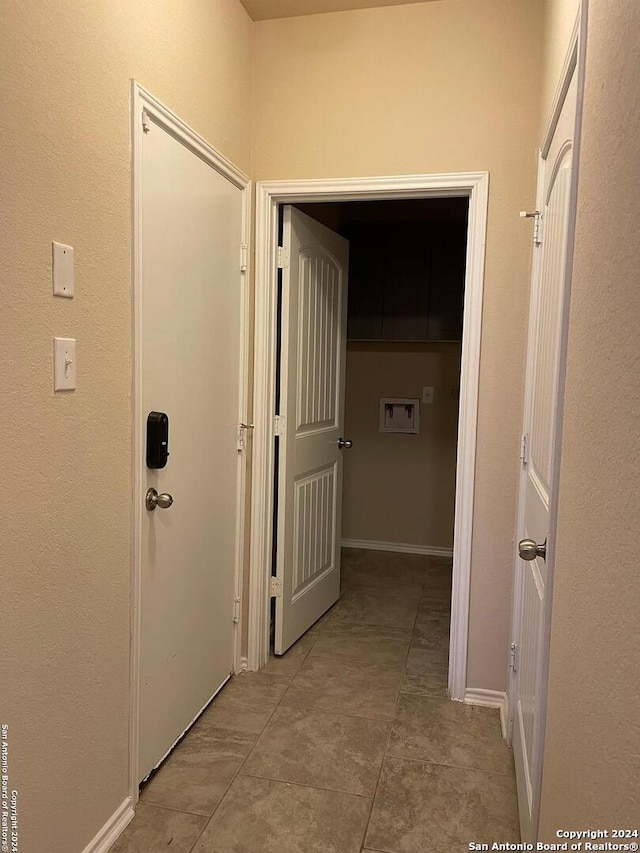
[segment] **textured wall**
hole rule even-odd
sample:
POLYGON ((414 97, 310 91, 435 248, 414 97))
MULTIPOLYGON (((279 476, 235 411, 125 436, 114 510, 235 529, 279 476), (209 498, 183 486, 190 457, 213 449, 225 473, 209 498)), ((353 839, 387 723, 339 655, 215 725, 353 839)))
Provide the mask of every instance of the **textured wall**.
POLYGON ((130 181, 129 78, 135 77, 241 167, 249 169, 250 21, 237 0, 131 0, 38 0, 37 4, 2 0, 1 57, 0 241, 4 247, 0 336, 4 362, 1 430, 3 485, 9 491, 0 518, 2 549, 2 633, 3 665, 0 718, 10 725, 11 783, 20 790, 21 853, 78 853, 128 795, 128 776, 131 367, 130 336, 130 181), (66 395, 52 392, 52 335, 78 337, 78 390, 66 395), (76 260, 76 298, 72 301, 51 298, 50 240, 72 243, 76 260))
POLYGON ((252 174, 256 180, 487 170, 491 173, 481 366, 475 522, 472 560, 469 686, 498 689, 506 687, 524 362, 532 228, 518 218, 518 211, 534 203, 541 64, 542 6, 537 0, 448 0, 440 2, 259 22, 255 28, 252 152, 252 174))
POLYGON ((348 539, 358 539, 452 548, 453 542, 458 404, 456 393, 459 388, 460 344, 408 345, 376 345, 351 343, 347 355, 345 435, 354 441, 354 447, 345 454, 344 473, 342 537, 348 539), (380 397, 406 397, 422 399, 422 386, 434 386, 434 403, 421 405, 420 433, 416 435, 380 433, 378 419, 380 397))
POLYGON ((637 828, 640 811, 638 764, 640 757, 640 644, 638 640, 639 586, 637 536, 640 513, 640 387, 639 376, 640 260, 640 162, 638 143, 640 135, 640 54, 638 50, 640 7, 636 0, 590 0, 582 145, 575 258, 572 290, 552 629, 548 713, 541 816, 541 838, 551 841, 557 828, 637 828))

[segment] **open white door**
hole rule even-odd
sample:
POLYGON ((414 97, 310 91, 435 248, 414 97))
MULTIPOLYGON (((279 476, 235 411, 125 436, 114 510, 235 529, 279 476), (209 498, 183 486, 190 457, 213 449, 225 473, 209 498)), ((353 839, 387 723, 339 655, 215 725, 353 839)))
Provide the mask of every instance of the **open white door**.
POLYGON ((138 780, 144 779, 158 764, 232 672, 234 648, 234 600, 237 551, 239 459, 237 443, 240 388, 241 296, 240 250, 243 224, 243 191, 209 163, 202 144, 197 154, 174 126, 170 130, 147 114, 133 116, 146 127, 139 132, 136 171, 138 238, 137 359, 138 437, 137 484, 140 591, 139 629, 140 639, 138 780), (169 458, 164 468, 148 466, 149 439, 146 423, 149 412, 167 413, 169 458), (156 506, 145 500, 151 488, 159 494, 156 506))
POLYGON ((288 261, 283 264, 282 289, 278 491, 277 498, 277 548, 276 571, 280 589, 276 598, 275 653, 282 654, 338 599, 340 587, 340 537, 345 375, 348 241, 291 206, 285 206, 283 244, 288 261))
POLYGON ((531 297, 524 426, 524 447, 519 510, 519 556, 516 562, 512 696, 514 711, 513 745, 517 779, 522 842, 534 842, 536 838, 544 738, 546 684, 548 663, 547 627, 550 611, 552 587, 550 575, 553 556, 554 488, 559 468, 559 449, 556 444, 559 393, 561 389, 560 362, 569 253, 572 242, 571 221, 574 204, 572 180, 577 101, 577 75, 574 71, 559 118, 547 151, 540 159, 538 210, 541 214, 535 227, 539 229, 531 297))

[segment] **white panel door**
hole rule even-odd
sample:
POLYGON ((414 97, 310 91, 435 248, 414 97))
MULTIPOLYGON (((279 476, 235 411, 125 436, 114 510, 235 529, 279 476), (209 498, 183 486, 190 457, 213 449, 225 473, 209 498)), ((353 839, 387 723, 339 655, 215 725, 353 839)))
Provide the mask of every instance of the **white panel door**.
POLYGON ((551 595, 549 569, 553 546, 550 536, 553 485, 559 468, 555 444, 560 376, 560 357, 563 329, 563 314, 569 253, 577 81, 575 72, 548 153, 540 161, 539 188, 540 233, 541 237, 532 288, 524 431, 527 447, 521 478, 519 517, 519 539, 527 539, 541 546, 547 543, 546 559, 531 548, 530 559, 517 558, 515 627, 516 659, 511 689, 514 700, 514 754, 516 766, 522 841, 535 841, 543 747, 545 709, 543 705, 547 668, 545 625, 549 614, 551 595))
POLYGON ((282 654, 338 599, 340 588, 340 535, 342 488, 342 452, 339 441, 343 437, 345 377, 348 244, 346 240, 290 206, 285 206, 283 244, 289 253, 289 264, 282 275, 282 316, 280 412, 284 419, 279 451, 276 573, 282 584, 282 595, 276 598, 275 653, 282 654))
POLYGON ((143 419, 151 411, 165 412, 169 419, 169 461, 164 469, 150 469, 140 460, 140 489, 135 498, 143 506, 147 488, 172 495, 173 505, 143 512, 141 521, 139 753, 139 778, 147 777, 229 676, 233 666, 233 606, 236 553, 238 466, 237 436, 240 378, 241 285, 239 263, 242 232, 242 191, 160 126, 152 122, 141 138, 141 230, 140 389, 143 419))

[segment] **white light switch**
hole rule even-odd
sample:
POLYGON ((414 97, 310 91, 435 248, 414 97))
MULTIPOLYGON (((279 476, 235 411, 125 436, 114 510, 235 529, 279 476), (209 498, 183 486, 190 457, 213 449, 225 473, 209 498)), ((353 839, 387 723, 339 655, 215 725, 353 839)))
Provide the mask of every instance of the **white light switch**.
POLYGON ((52 242, 52 270, 53 294, 59 296, 70 298, 74 297, 74 251, 73 247, 55 242, 52 242))
POLYGON ((76 340, 69 338, 54 337, 54 390, 56 391, 76 389, 76 340))
POLYGON ((422 390, 422 400, 423 404, 432 404, 434 401, 434 386, 425 386, 422 390))

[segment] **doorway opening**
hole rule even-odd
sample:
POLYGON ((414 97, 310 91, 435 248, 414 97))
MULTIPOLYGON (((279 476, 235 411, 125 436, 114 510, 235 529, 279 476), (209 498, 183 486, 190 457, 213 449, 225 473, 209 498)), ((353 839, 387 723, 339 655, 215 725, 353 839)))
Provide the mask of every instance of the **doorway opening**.
POLYGON ((450 198, 302 204, 295 207, 345 237, 349 243, 345 434, 354 444, 353 452, 345 454, 342 547, 405 551, 445 557, 453 555, 456 447, 468 217, 468 197, 450 198), (417 417, 405 422, 401 404, 393 400, 405 400, 417 417))
MULTIPOLYGON (((340 604, 329 611, 338 633, 346 627, 365 644, 368 626, 377 626, 376 647, 388 627, 391 646, 408 637, 418 611, 421 631, 431 635, 411 645, 407 678, 446 690, 455 505, 456 453, 469 198, 465 197, 304 203, 292 207, 348 241, 347 316, 341 319, 346 331, 344 403, 342 452, 337 454, 342 472, 337 523, 338 551, 327 547, 325 569, 334 558, 341 576, 340 604)), ((315 561, 304 541, 291 553, 287 551, 287 530, 279 542, 277 522, 274 531, 272 575, 279 576, 278 548, 284 547, 284 560, 315 561)), ((321 338, 320 348, 331 343, 316 305, 323 295, 321 281, 312 310, 316 327, 305 332, 306 314, 296 337, 307 334, 321 338)), ((288 488, 280 469, 282 437, 275 437, 274 518, 279 516, 279 487, 288 488)), ((273 598, 270 630, 276 654, 286 651, 276 626, 278 619, 292 618, 279 611, 273 598)), ((306 539, 322 539, 323 531, 315 531, 308 506, 291 523, 304 525, 306 539)), ((281 371, 282 351, 276 379, 276 408, 288 396, 281 383, 296 381, 281 371)), ((312 269, 303 281, 283 271, 290 286, 315 288, 312 269)), ((323 374, 305 392, 323 397, 327 387, 323 374)), ((309 364, 304 359, 297 385, 308 382, 309 364)), ((279 206, 279 237, 283 242, 285 205, 279 206)), ((333 599, 326 597, 311 616, 315 620, 333 599)), ((320 512, 329 500, 320 481, 320 512)), ((278 341, 282 340, 282 309, 279 316, 278 341)), ((286 629, 287 643, 298 635, 286 629)), ((279 280, 279 303, 282 308, 282 284, 279 280)), ((289 322, 300 324, 301 313, 289 322)), ((289 213, 293 225, 298 214, 289 213)), ((304 574, 314 573, 307 564, 304 574)))
MULTIPOLYGON (((449 414, 453 413, 452 437, 454 444, 458 365, 460 378, 459 429, 456 456, 452 601, 448 693, 453 699, 465 700, 469 585, 479 353, 488 179, 486 173, 261 184, 257 185, 255 389, 254 410, 255 435, 252 516, 248 669, 259 669, 267 662, 270 644, 271 599, 279 595, 282 577, 272 578, 274 542, 274 479, 276 475, 276 437, 280 429, 274 394, 278 365, 278 324, 279 284, 278 217, 280 204, 296 205, 328 222, 351 233, 351 242, 358 243, 357 230, 375 232, 375 219, 387 232, 390 252, 402 234, 401 249, 389 262, 390 275, 398 277, 398 264, 406 270, 397 286, 386 290, 402 297, 386 309, 384 280, 377 288, 379 313, 372 309, 376 288, 351 287, 351 331, 348 358, 354 363, 417 356, 416 361, 449 363, 453 368, 438 393, 450 399, 449 414), (461 345, 459 316, 456 329, 455 300, 434 292, 431 297, 412 270, 426 255, 431 263, 456 227, 467 234, 466 251, 461 253, 463 286, 458 293, 459 309, 463 291, 464 317, 461 345), (441 229, 434 252, 434 239, 412 239, 412 229, 420 229, 420 217, 435 217, 426 210, 438 201, 442 202, 441 229)), ((420 432, 409 432, 421 411, 436 404, 422 403, 441 382, 418 383, 417 397, 398 387, 377 398, 372 433, 388 442, 398 438, 420 441, 420 432), (393 429, 403 416, 409 422, 402 435, 393 429)), ((411 545, 446 557, 451 546, 444 542, 413 541, 405 526, 404 539, 394 535, 398 551, 411 545)), ((394 540, 368 534, 346 536, 346 546, 366 542, 388 547, 394 540)), ((374 266, 381 267, 382 243, 370 234, 367 240, 375 246, 374 266)), ((333 445, 344 446, 352 437, 335 433, 333 445)), ((423 417, 423 424, 433 427, 433 407, 423 417)), ((356 522, 346 508, 345 525, 356 522)), ((419 500, 415 500, 415 519, 420 515, 419 500)), ((292 268, 300 258, 291 250, 292 268)), ((354 257, 368 253, 356 247, 354 257)))

